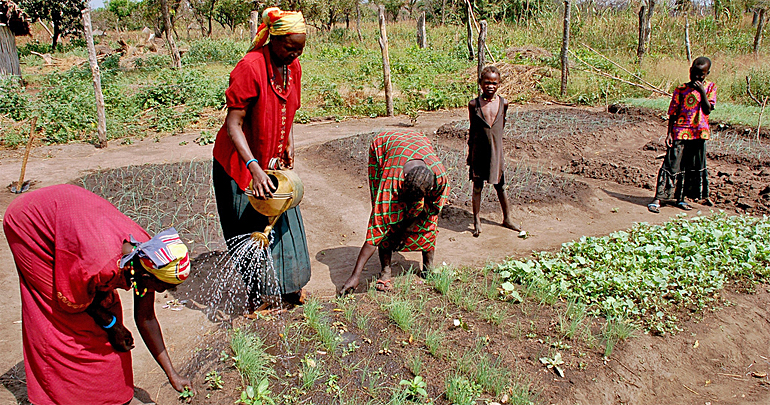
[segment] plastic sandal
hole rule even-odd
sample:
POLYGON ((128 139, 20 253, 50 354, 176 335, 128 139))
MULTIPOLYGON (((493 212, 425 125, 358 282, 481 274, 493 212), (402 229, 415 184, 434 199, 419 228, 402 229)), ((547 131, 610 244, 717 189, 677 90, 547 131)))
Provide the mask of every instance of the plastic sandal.
POLYGON ((686 211, 692 210, 692 208, 688 203, 684 201, 681 201, 676 204, 678 208, 679 208, 686 211))
POLYGON ((659 213, 660 205, 660 204, 651 203, 647 205, 648 211, 652 212, 653 213, 659 213))

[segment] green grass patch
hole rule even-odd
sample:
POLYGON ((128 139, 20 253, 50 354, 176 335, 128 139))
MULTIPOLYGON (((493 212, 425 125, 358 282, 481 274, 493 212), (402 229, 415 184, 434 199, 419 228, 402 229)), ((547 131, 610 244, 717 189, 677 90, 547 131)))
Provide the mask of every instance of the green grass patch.
POLYGON ((726 284, 734 282, 749 286, 770 280, 770 219, 745 216, 728 216, 722 212, 709 216, 700 216, 689 219, 684 214, 663 225, 638 224, 626 231, 619 231, 603 237, 583 237, 578 241, 563 244, 559 252, 536 252, 532 260, 509 260, 498 266, 501 274, 512 281, 531 286, 540 293, 545 289, 547 293, 563 299, 583 302, 591 313, 642 323, 648 330, 661 333, 678 330, 677 312, 685 309, 703 310, 713 306, 726 284))
MULTIPOLYGON (((756 106, 736 104, 727 102, 718 102, 715 108, 709 116, 711 122, 719 122, 729 124, 735 124, 755 127, 757 126, 760 108, 756 106)), ((620 101, 626 104, 658 110, 665 114, 667 113, 670 102, 670 98, 666 97, 660 97, 656 98, 627 98, 620 101)))
POLYGON ((265 345, 261 338, 256 334, 239 329, 235 329, 230 340, 230 346, 234 353, 233 360, 243 379, 249 385, 256 386, 265 379, 274 375, 274 371, 272 365, 274 361, 274 357, 267 353, 265 345))

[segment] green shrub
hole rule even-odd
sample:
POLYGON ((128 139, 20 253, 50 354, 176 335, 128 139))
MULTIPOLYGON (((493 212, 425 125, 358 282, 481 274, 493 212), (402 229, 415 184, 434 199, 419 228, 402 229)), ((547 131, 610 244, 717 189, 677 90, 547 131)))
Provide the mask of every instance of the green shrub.
POLYGON ((183 55, 182 60, 184 65, 219 62, 229 64, 235 64, 245 55, 247 48, 250 44, 242 41, 238 42, 229 39, 217 40, 207 38, 191 42, 189 50, 183 55))

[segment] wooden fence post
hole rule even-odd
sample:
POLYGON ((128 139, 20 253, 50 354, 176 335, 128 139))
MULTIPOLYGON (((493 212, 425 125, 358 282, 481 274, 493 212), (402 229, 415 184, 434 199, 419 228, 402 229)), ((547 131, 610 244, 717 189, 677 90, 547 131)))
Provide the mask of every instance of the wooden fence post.
POLYGON ((480 79, 481 75, 481 72, 485 65, 485 45, 487 30, 487 24, 486 20, 481 20, 480 25, 477 50, 478 51, 477 56, 478 63, 477 68, 477 79, 480 79))
POLYGON ((260 24, 260 15, 258 11, 251 11, 250 14, 249 23, 248 21, 250 32, 250 40, 252 43, 256 36, 258 28, 260 24))
POLYGON ((474 51, 472 41, 473 34, 472 29, 472 11, 470 3, 468 3, 467 8, 467 45, 469 53, 469 60, 473 61, 474 57, 474 51))
POLYGON ((106 148, 108 145, 106 135, 106 120, 104 100, 101 85, 100 70, 93 40, 92 26, 91 24, 90 9, 87 8, 81 11, 83 21, 85 38, 87 45, 90 67, 92 74, 96 105, 97 115, 97 133, 99 141, 97 148, 106 148))
POLYGON ((424 11, 420 15, 417 22, 417 43, 419 48, 423 49, 427 47, 426 22, 426 15, 424 11))
POLYGON ((569 46, 570 28, 571 0, 564 0, 564 17, 563 34, 561 54, 561 86, 560 93, 562 97, 566 96, 567 90, 569 69, 568 66, 569 61, 568 58, 569 46))
POLYGON ((645 52, 645 14, 646 8, 644 4, 640 8, 638 15, 638 36, 637 59, 637 63, 641 64, 642 59, 645 52))
POLYGON ((386 110, 387 116, 393 116, 394 114, 392 94, 392 87, 390 75, 390 68, 388 48, 388 43, 385 22, 384 6, 380 5, 378 9, 378 14, 380 33, 379 44, 381 48, 383 63, 384 85, 386 104, 386 110))
POLYGON ((756 56, 758 54, 762 39, 762 32, 765 23, 765 19, 766 9, 760 9, 757 25, 757 29, 754 41, 753 51, 756 56))
POLYGON ((360 28, 360 1, 362 0, 356 0, 356 29, 359 42, 362 42, 362 36, 360 28))
POLYGON ((164 20, 166 40, 169 46, 172 60, 172 67, 176 69, 181 69, 181 58, 180 54, 173 37, 173 28, 171 22, 168 6, 168 0, 161 0, 161 7, 164 20))
POLYGON ((14 33, 4 24, 0 24, 0 75, 13 75, 21 77, 20 63, 16 46, 14 33))

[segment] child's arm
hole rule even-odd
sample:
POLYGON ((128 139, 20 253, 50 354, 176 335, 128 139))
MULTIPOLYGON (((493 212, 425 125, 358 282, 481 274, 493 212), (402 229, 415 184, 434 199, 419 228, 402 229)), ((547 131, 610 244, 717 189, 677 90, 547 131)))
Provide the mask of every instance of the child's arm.
POLYGON ((476 99, 472 99, 468 105, 470 127, 469 125, 468 144, 469 146, 468 151, 468 155, 466 161, 466 165, 471 166, 471 145, 473 145, 475 136, 475 132, 473 126, 473 124, 476 106, 476 99))
POLYGON ((714 106, 710 103, 706 87, 704 83, 699 81, 694 81, 693 86, 700 94, 700 106, 702 111, 705 115, 709 115, 712 110, 714 106))

